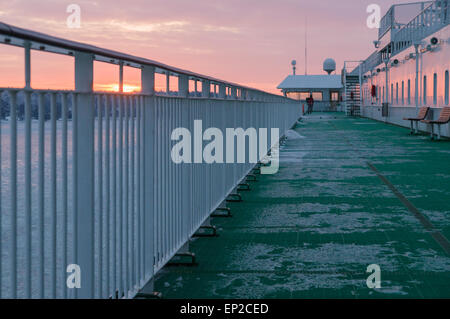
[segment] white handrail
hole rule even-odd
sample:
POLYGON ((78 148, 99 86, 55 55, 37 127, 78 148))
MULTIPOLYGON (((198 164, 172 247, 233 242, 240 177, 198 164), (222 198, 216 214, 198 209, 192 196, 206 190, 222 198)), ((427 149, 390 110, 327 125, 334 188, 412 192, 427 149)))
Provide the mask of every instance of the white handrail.
MULTIPOLYGON (((10 112, 8 121, 0 120, 0 203, 0 216, 10 222, 1 224, 0 233, 10 240, 0 241, 0 251, 6 252, 0 263, 0 297, 79 298, 128 298, 145 289, 150 289, 154 276, 188 241, 254 167, 256 163, 175 164, 171 157, 171 132, 177 128, 186 128, 194 133, 194 121, 201 120, 204 128, 213 127, 225 132, 227 128, 279 129, 281 137, 300 117, 300 105, 294 100, 158 64, 146 60, 50 37, 0 24, 0 34, 28 43, 31 49, 45 41, 46 45, 72 50, 75 61, 75 91, 37 90, 30 88, 0 88, 1 111, 10 112), (93 62, 96 54, 142 64, 142 93, 95 92, 89 85, 93 79, 93 62), (157 67, 179 73, 180 92, 177 97, 158 95, 154 91, 154 77, 157 67), (202 97, 190 97, 187 84, 191 75, 219 88, 219 97, 210 96, 210 90, 202 89, 202 97), (66 285, 67 277, 77 268, 66 268, 72 264, 81 268, 81 289, 66 285), (18 232, 23 215, 26 222, 24 231, 18 232), (224 96, 225 88, 231 85, 231 96, 224 96), (25 106, 25 121, 21 120, 23 103, 25 106), (20 205, 22 197, 27 205, 20 205)), ((263 148, 270 150, 275 144, 270 133, 263 148)))

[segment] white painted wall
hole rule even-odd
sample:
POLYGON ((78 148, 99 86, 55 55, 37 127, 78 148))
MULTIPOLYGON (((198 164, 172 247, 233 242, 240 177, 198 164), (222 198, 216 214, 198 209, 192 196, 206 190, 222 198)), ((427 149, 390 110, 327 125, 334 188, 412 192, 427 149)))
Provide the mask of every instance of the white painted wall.
MULTIPOLYGON (((407 106, 403 107, 401 106, 397 106, 389 107, 389 113, 388 117, 382 117, 381 106, 375 106, 369 105, 362 108, 361 116, 373 119, 387 123, 393 124, 409 128, 410 126, 410 121, 403 120, 403 118, 417 117, 416 109, 415 107, 407 106)), ((436 107, 431 109, 428 115, 428 119, 438 119, 439 115, 443 108, 436 107)), ((450 138, 450 123, 445 125, 441 125, 441 135, 450 138)), ((431 133, 431 125, 419 122, 419 131, 431 133)), ((437 127, 435 124, 435 134, 437 131, 437 127)))

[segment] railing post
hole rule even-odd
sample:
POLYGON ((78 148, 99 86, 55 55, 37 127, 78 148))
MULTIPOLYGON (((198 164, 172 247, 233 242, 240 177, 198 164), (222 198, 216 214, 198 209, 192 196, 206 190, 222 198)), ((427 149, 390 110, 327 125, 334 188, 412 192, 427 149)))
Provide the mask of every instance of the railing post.
POLYGON ((143 66, 141 72, 141 79, 142 93, 150 95, 154 94, 155 90, 155 67, 151 66, 143 66))
POLYGON ((26 41, 24 45, 25 50, 24 54, 25 58, 25 88, 27 89, 31 89, 31 43, 28 41, 26 41))
POLYGON ((188 97, 189 93, 189 79, 187 75, 181 74, 178 77, 178 96, 183 97, 188 97))
POLYGON ((226 97, 226 86, 223 84, 219 84, 219 98, 221 99, 225 99, 226 97))
POLYGON ((241 89, 241 99, 243 100, 247 100, 247 89, 241 89))
POLYGON ((448 0, 446 0, 445 3, 447 9, 447 13, 445 15, 445 23, 449 23, 448 22, 450 19, 450 2, 449 4, 448 0))
POLYGON ((119 92, 122 93, 123 93, 124 87, 124 64, 122 60, 119 64, 119 92))
POLYGON ((166 92, 169 96, 170 92, 170 73, 168 70, 166 73, 166 92))
POLYGON ((206 80, 204 80, 202 84, 202 97, 205 98, 210 98, 210 95, 211 85, 210 81, 206 80))
POLYGON ((75 110, 77 118, 77 134, 76 138, 77 152, 74 156, 74 165, 76 165, 77 174, 76 195, 76 228, 74 245, 76 254, 74 263, 80 266, 81 274, 81 288, 75 292, 79 298, 94 298, 94 133, 94 107, 93 84, 93 55, 86 53, 76 52, 75 57, 75 87, 77 94, 77 105, 75 110))
POLYGON ((144 243, 140 243, 144 246, 144 276, 141 280, 151 280, 148 282, 143 282, 144 287, 140 292, 147 293, 153 293, 154 259, 154 203, 153 198, 154 188, 154 133, 155 127, 154 104, 155 67, 149 66, 143 66, 141 76, 142 93, 144 94, 143 117, 143 139, 142 143, 144 178, 143 184, 144 190, 143 212, 144 216, 144 243))
POLYGON ((231 87, 231 98, 235 100, 236 98, 237 100, 237 88, 235 87, 231 87))

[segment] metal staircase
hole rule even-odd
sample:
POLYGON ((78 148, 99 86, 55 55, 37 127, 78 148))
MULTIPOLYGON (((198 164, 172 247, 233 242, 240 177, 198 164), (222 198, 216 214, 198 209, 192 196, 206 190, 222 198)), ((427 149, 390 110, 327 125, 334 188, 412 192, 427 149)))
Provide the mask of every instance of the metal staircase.
POLYGON ((346 74, 344 82, 345 90, 345 109, 346 115, 353 116, 361 116, 361 104, 360 79, 358 75, 352 75, 346 74))

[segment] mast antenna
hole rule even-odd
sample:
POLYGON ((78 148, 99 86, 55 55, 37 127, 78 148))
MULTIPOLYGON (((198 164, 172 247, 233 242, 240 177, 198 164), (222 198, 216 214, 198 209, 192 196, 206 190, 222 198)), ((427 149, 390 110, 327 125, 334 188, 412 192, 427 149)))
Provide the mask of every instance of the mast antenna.
POLYGON ((307 39, 307 30, 308 26, 307 15, 305 18, 305 74, 306 76, 308 72, 307 71, 307 62, 308 64, 307 60, 308 56, 307 55, 307 44, 308 46, 307 39))

